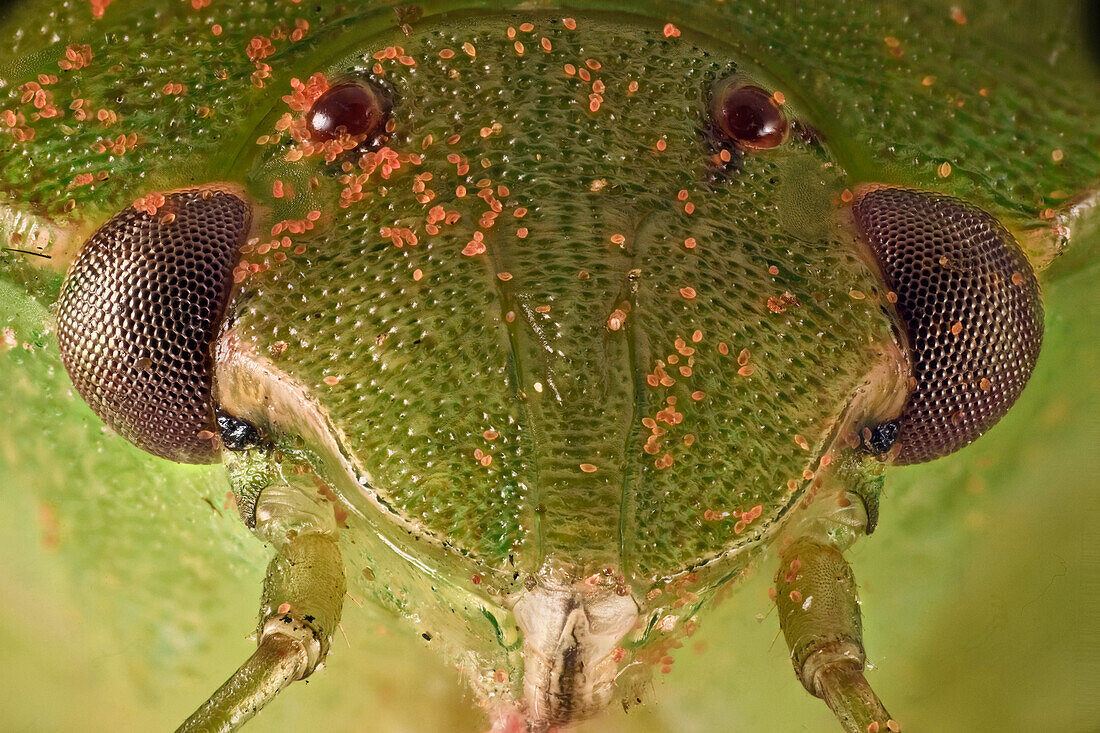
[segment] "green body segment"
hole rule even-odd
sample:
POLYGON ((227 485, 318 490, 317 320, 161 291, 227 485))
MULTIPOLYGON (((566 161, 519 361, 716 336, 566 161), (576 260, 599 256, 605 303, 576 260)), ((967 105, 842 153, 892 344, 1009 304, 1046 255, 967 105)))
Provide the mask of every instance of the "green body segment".
MULTIPOLYGON (((723 162, 707 132, 710 88, 737 70, 727 49, 667 36, 660 28, 609 25, 580 16, 570 30, 558 16, 530 14, 421 27, 409 40, 391 37, 361 47, 348 59, 320 70, 330 79, 371 75, 394 90, 394 134, 378 157, 397 160, 391 172, 370 159, 342 177, 329 174, 312 194, 321 212, 317 227, 292 241, 246 248, 245 258, 262 270, 244 283, 234 329, 307 387, 345 437, 368 487, 384 503, 429 534, 492 567, 533 571, 549 561, 594 571, 610 566, 644 582, 684 572, 758 536, 797 497, 853 392, 862 384, 891 331, 873 275, 860 262, 832 210, 843 189, 830 158, 820 149, 795 140, 782 150, 723 162)), ((263 171, 327 170, 309 158, 285 162, 293 142, 285 138, 259 159, 263 171)))
MULTIPOLYGON (((1059 212, 1083 185, 1100 177, 1100 107, 1079 4, 1025 3, 925 3, 918 7, 871 7, 855 2, 811 4, 779 10, 770 3, 669 2, 659 4, 605 1, 588 3, 567 13, 599 12, 619 23, 623 13, 638 14, 658 28, 667 21, 683 31, 714 35, 756 73, 766 73, 812 122, 849 173, 861 180, 885 180, 956 194, 1008 217, 1012 225, 1045 232, 1051 207, 1059 212)), ((38 22, 41 9, 31 2, 3 10, 9 34, 1 65, 4 150, 0 185, 16 211, 49 216, 56 222, 100 221, 134 199, 136 188, 154 190, 241 176, 255 128, 277 104, 293 75, 304 79, 343 49, 356 48, 366 36, 382 31, 395 32, 399 20, 390 6, 350 8, 328 0, 309 3, 215 3, 196 10, 189 3, 65 0, 55 5, 49 22, 38 22), (85 45, 92 54, 89 62, 73 62, 85 45), (120 135, 137 137, 134 144, 114 145, 120 135)), ((500 9, 500 2, 424 2, 424 19, 408 25, 410 32, 436 17, 462 17, 458 8, 500 9)), ((1057 236, 1037 236, 1036 247, 1058 248, 1057 236)))

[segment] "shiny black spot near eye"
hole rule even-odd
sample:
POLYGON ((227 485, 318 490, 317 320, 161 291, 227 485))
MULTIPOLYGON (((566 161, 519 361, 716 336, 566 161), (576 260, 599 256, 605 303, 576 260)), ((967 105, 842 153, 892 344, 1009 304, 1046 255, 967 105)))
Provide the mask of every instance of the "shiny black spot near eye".
POLYGON ((319 142, 335 139, 344 134, 354 137, 362 137, 369 142, 383 134, 390 111, 391 105, 384 92, 369 85, 353 82, 337 84, 325 92, 316 100, 306 115, 307 128, 312 138, 319 142))
POLYGON ((215 416, 220 431, 222 442, 226 449, 232 451, 244 451, 258 446, 263 438, 260 431, 251 423, 218 409, 215 416))
POLYGON ((730 83, 716 95, 713 103, 712 116, 718 131, 731 142, 742 148, 750 150, 760 150, 773 148, 779 145, 786 139, 789 129, 787 120, 772 94, 755 85, 730 83))
POLYGON ((897 421, 888 421, 868 430, 864 442, 864 446, 867 451, 876 455, 884 455, 893 447, 897 440, 898 434, 898 425, 897 421))

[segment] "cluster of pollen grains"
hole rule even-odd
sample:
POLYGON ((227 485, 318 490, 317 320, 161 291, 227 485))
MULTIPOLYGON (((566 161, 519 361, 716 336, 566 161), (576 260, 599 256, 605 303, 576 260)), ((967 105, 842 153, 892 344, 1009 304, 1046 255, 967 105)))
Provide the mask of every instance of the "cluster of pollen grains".
POLYGON ((1011 237, 990 215, 955 199, 906 189, 883 189, 865 194, 852 209, 856 224, 873 251, 888 285, 897 295, 896 310, 909 336, 913 367, 912 390, 898 423, 899 463, 916 463, 945 455, 970 443, 1002 417, 1020 395, 1036 363, 1042 338, 1043 316, 1038 286, 1027 259, 1011 237))
POLYGON ((27 76, 7 77, 0 93, 0 188, 17 200, 35 204, 52 216, 82 213, 74 210, 85 204, 120 208, 130 202, 134 180, 178 179, 180 169, 188 169, 191 181, 203 181, 204 171, 225 160, 224 144, 235 139, 235 126, 248 119, 250 110, 270 103, 262 81, 277 71, 281 56, 293 51, 313 34, 320 18, 332 18, 337 11, 335 0, 320 0, 302 6, 285 3, 212 3, 206 2, 118 3, 69 0, 50 15, 50 23, 18 24, 23 12, 15 12, 4 26, 14 34, 5 38, 10 58, 23 58, 27 76))
POLYGON ((501 564, 525 542, 577 562, 628 562, 654 575, 682 568, 719 553, 765 524, 813 459, 792 437, 803 434, 813 448, 866 368, 866 345, 890 332, 870 301, 852 306, 849 290, 873 291, 871 275, 844 246, 783 214, 772 196, 777 186, 811 187, 828 206, 829 194, 815 171, 830 170, 821 154, 796 142, 776 158, 750 156, 723 173, 704 132, 706 92, 733 64, 659 27, 641 29, 540 16, 474 22, 458 30, 421 26, 399 48, 365 48, 349 68, 325 70, 326 77, 371 77, 393 91, 392 135, 378 152, 349 151, 326 169, 316 155, 293 163, 315 167, 331 195, 318 232, 304 234, 283 262, 249 281, 237 328, 269 348, 277 363, 308 384, 343 433, 373 489, 405 516, 472 555, 501 564), (648 383, 659 361, 664 378, 648 383))
POLYGON ((124 437, 153 454, 182 462, 202 463, 214 460, 211 344, 217 334, 230 292, 231 272, 251 219, 247 205, 233 194, 211 191, 189 191, 175 194, 146 196, 105 224, 83 247, 63 285, 58 306, 58 337, 62 358, 77 391, 100 417, 124 437))

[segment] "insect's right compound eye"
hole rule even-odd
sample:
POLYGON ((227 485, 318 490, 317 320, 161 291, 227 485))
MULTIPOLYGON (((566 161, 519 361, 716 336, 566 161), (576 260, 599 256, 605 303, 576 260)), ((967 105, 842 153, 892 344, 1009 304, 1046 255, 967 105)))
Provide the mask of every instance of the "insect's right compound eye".
POLYGON ((251 224, 249 204, 231 193, 215 190, 190 190, 146 197, 141 208, 129 207, 101 227, 82 248, 63 283, 58 309, 58 336, 62 359, 75 387, 94 412, 119 434, 146 451, 181 463, 208 463, 218 456, 211 436, 217 431, 212 396, 212 345, 219 331, 230 295, 233 271, 251 224))
POLYGON ((856 230, 872 251, 889 290, 896 295, 896 311, 907 333, 912 363, 911 391, 901 415, 891 423, 877 427, 864 442, 872 452, 884 452, 897 442, 894 463, 918 463, 946 455, 968 444, 994 425, 1009 409, 1021 393, 1036 363, 1043 334, 1043 314, 1038 285, 1029 263, 1012 236, 989 214, 954 198, 910 189, 886 188, 866 192, 852 206, 856 230))

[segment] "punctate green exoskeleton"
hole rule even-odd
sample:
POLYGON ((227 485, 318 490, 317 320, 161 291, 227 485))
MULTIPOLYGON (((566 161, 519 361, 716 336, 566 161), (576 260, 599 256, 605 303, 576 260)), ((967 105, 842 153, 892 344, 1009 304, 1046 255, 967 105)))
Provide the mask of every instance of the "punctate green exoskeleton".
MULTIPOLYGON (((1075 40, 1075 6, 1053 23, 1035 9, 923 7, 911 15, 853 7, 801 8, 799 17, 740 3, 593 3, 567 8, 436 3, 405 7, 283 3, 158 5, 104 1, 8 11, 12 53, 0 65, 0 226, 8 241, 3 287, 52 305, 48 316, 15 307, 6 340, 17 345, 32 328, 85 403, 117 435, 163 462, 224 464, 217 514, 234 516, 268 548, 254 654, 182 724, 181 731, 234 730, 332 654, 347 597, 388 611, 460 669, 491 727, 503 731, 568 727, 645 698, 720 597, 761 567, 797 679, 851 732, 900 730, 906 711, 889 712, 868 683, 861 611, 846 551, 890 510, 883 491, 887 466, 928 462, 963 449, 1000 420, 1022 393, 1037 362, 1045 328, 1038 276, 1076 233, 1095 230, 1091 188, 1100 172, 1100 119, 1094 66, 1075 40), (1053 30, 1020 40, 1005 17, 1053 30), (1032 78, 1018 64, 1040 56, 1049 68, 1032 78)), ((39 506, 56 534, 82 513, 58 518, 63 492, 39 506)), ((195 553, 195 535, 155 533, 159 542, 195 553)), ((164 604, 203 623, 205 600, 164 604)), ((126 479, 144 498, 141 474, 126 479)))

